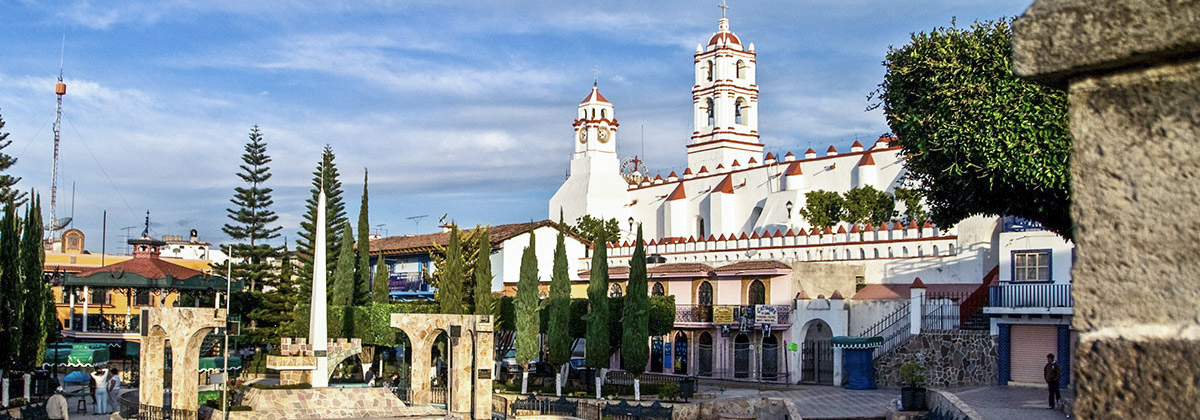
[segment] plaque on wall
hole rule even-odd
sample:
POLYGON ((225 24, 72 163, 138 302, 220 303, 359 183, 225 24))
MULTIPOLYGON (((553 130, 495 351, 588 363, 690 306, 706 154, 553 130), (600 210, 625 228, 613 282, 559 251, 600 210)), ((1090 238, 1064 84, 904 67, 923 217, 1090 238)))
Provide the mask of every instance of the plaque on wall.
POLYGON ((483 380, 486 379, 490 379, 492 378, 491 369, 478 369, 477 374, 477 379, 483 380))

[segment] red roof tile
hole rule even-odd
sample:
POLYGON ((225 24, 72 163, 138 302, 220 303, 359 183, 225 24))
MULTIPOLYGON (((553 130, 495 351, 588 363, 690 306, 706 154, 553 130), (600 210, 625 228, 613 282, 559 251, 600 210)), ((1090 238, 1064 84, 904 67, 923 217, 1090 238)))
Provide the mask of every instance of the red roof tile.
POLYGON ((681 181, 673 191, 666 199, 666 201, 674 201, 679 200, 686 199, 685 189, 683 184, 681 181))
POLYGON ((791 270, 791 266, 781 262, 773 260, 753 260, 749 261, 743 261, 716 268, 712 271, 719 273, 724 273, 744 271, 773 270, 791 270))
POLYGON ((789 166, 786 172, 786 176, 794 176, 803 174, 801 168, 800 162, 792 162, 789 166))
POLYGON ((872 157, 871 153, 865 153, 858 163, 859 166, 875 166, 875 162, 872 157))
POLYGON ((705 264, 699 263, 671 263, 669 264, 664 264, 649 268, 647 271, 648 274, 684 273, 695 273, 699 275, 706 275, 713 270, 711 267, 705 264))
POLYGON ((837 152, 836 148, 832 145, 831 144, 827 150, 827 153, 837 153, 837 152))
MULTIPOLYGON (((447 246, 449 242, 450 232, 440 232, 431 234, 396 236, 377 239, 369 241, 370 254, 383 253, 388 255, 427 253, 434 250, 435 243, 441 247, 447 246)), ((493 247, 504 241, 538 228, 545 227, 551 227, 557 229, 558 224, 550 220, 544 220, 535 222, 500 225, 488 227, 489 237, 493 247)), ((589 240, 567 229, 566 234, 582 242, 586 245, 591 245, 589 240)), ((467 229, 461 233, 465 235, 475 229, 467 229)))

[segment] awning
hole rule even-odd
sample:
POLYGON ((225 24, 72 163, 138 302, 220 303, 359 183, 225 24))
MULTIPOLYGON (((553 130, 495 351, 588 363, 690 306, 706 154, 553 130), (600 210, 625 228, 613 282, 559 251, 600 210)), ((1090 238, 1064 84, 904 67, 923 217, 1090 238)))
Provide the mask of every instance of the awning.
MULTIPOLYGON (((219 372, 223 371, 224 365, 223 357, 207 357, 199 359, 199 368, 200 372, 207 373, 219 372)), ((242 369, 242 359, 239 357, 231 356, 228 361, 230 371, 242 369)))
POLYGON ((67 358, 71 351, 71 348, 48 348, 45 352, 42 366, 58 366, 65 365, 67 358))
POLYGON ((109 345, 103 343, 60 343, 46 350, 44 357, 43 366, 59 366, 88 367, 106 364, 110 361, 109 345))
POLYGON ((871 349, 879 347, 884 343, 884 339, 881 337, 859 337, 837 336, 832 338, 831 343, 833 348, 860 349, 871 349))
POLYGON ((88 383, 93 379, 89 375, 81 371, 76 370, 69 373, 63 378, 63 382, 70 383, 88 383))

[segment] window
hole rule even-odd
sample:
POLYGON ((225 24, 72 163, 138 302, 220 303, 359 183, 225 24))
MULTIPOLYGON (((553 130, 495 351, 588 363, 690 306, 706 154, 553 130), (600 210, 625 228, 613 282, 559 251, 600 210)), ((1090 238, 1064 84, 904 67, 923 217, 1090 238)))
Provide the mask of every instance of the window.
POLYGON ((652 296, 664 296, 665 294, 665 289, 662 283, 660 282, 656 282, 653 287, 652 290, 652 296))
POLYGON ((699 285, 697 293, 698 300, 697 298, 698 303, 702 306, 711 306, 713 303, 713 291, 712 287, 710 283, 705 281, 699 285))
POLYGON ((735 105, 735 123, 740 125, 744 124, 742 108, 744 107, 744 102, 742 99, 738 99, 735 105))
POLYGON ((714 107, 714 101, 711 97, 706 100, 707 112, 707 116, 708 126, 715 126, 714 107))
POLYGON ((736 69, 738 79, 744 79, 746 76, 746 70, 747 66, 743 60, 739 60, 736 65, 737 65, 737 71, 736 69))
POLYGON ((1013 281, 1046 282, 1051 281, 1050 251, 1017 251, 1013 252, 1013 281))
POLYGON ((140 289, 136 292, 135 299, 135 304, 139 306, 143 306, 150 305, 150 295, 149 290, 145 289, 140 289))
POLYGON ((106 289, 90 289, 91 295, 88 301, 91 304, 99 304, 101 305, 110 303, 108 300, 108 294, 106 289))
POLYGON ((705 68, 707 73, 707 80, 709 81, 713 81, 714 73, 713 67, 713 63, 710 59, 710 61, 707 61, 705 68))
POLYGON ((606 119, 606 111, 605 109, 601 109, 601 119, 606 119))
POLYGON ((614 298, 623 296, 623 291, 620 285, 616 283, 613 283, 610 288, 609 293, 609 297, 614 298))
POLYGON ((748 305, 758 305, 765 304, 765 286, 761 280, 754 280, 750 285, 748 289, 748 305))

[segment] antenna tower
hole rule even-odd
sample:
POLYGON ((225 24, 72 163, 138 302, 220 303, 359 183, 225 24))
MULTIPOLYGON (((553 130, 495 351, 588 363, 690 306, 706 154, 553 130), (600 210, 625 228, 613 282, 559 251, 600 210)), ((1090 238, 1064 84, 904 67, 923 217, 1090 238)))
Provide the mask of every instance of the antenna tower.
POLYGON ((63 78, 63 57, 65 54, 65 34, 63 40, 63 53, 60 57, 60 72, 55 89, 57 98, 56 117, 53 127, 54 140, 51 193, 49 222, 45 228, 48 232, 50 239, 54 238, 57 232, 70 222, 70 219, 58 220, 56 214, 57 174, 59 158, 62 106, 62 101, 63 97, 66 93, 66 85, 63 78))

